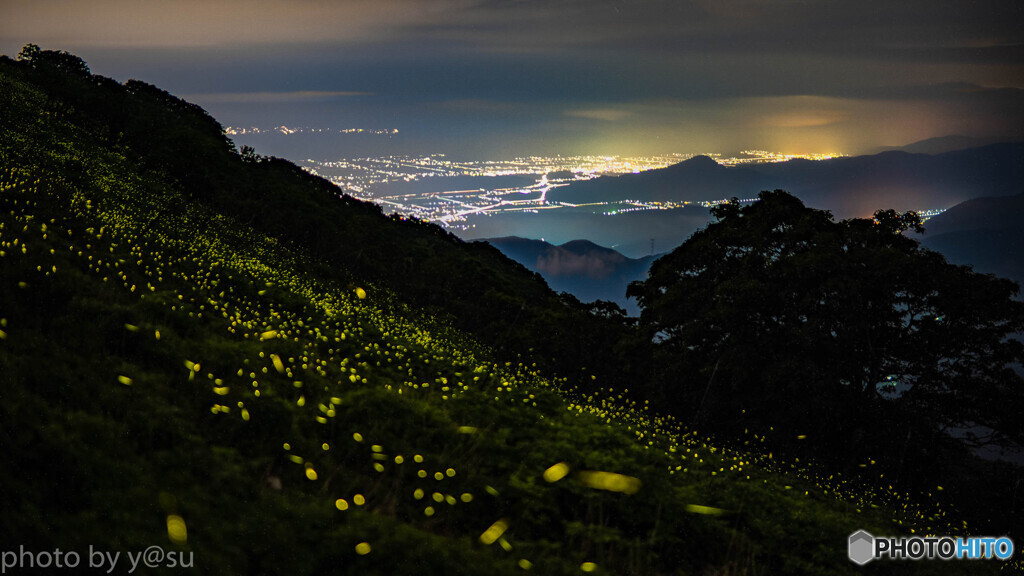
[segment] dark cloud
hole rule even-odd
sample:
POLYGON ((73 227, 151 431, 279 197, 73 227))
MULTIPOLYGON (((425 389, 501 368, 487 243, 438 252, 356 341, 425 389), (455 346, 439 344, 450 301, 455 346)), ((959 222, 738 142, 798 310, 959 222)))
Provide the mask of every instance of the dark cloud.
POLYGON ((831 0, 407 0, 292 1, 184 0, 163 2, 36 0, 0 3, 0 51, 13 55, 26 41, 74 51, 88 60, 94 71, 121 79, 139 77, 178 93, 192 94, 226 123, 252 125, 261 119, 315 122, 314 116, 402 129, 429 142, 481 151, 533 145, 625 153, 633 151, 690 151, 775 145, 797 152, 830 145, 845 151, 956 133, 1024 138, 1024 2, 996 0, 835 1, 831 0), (349 93, 373 93, 372 97, 342 96, 349 93))

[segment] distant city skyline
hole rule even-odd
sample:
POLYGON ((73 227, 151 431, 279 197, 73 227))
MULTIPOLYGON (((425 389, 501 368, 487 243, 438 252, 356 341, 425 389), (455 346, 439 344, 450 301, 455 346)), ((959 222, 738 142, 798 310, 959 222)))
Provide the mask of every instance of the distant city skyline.
POLYGON ((335 126, 399 132, 382 135, 336 134, 368 148, 367 155, 444 153, 461 157, 508 158, 520 155, 586 154, 643 155, 760 149, 792 154, 840 152, 850 154, 953 134, 989 139, 1024 140, 1024 3, 997 1, 814 2, 750 0, 545 1, 451 0, 250 1, 188 0, 143 3, 130 0, 16 0, 0 3, 0 52, 15 57, 25 43, 72 52, 86 60, 94 72, 121 80, 142 79, 203 106, 225 126, 335 126))

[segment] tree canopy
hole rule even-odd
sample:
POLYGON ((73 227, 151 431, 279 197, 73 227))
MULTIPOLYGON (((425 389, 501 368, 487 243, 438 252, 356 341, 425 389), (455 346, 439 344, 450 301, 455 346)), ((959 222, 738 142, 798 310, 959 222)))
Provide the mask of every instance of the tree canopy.
POLYGON ((917 453, 926 457, 930 449, 951 439, 945 432, 986 426, 1000 437, 1021 441, 1021 428, 1016 415, 1024 389, 1024 382, 1011 368, 1024 357, 1024 347, 1010 335, 1024 331, 1024 304, 1015 300, 1017 284, 947 263, 941 255, 923 248, 903 231, 923 228, 917 214, 878 211, 873 219, 834 220, 829 212, 809 208, 791 194, 779 190, 761 193, 757 202, 742 207, 735 201, 714 208, 716 220, 669 254, 655 262, 646 281, 633 283, 628 292, 643 307, 641 322, 668 371, 660 387, 677 414, 709 430, 762 429, 792 440, 828 446, 854 458, 888 445, 894 454, 905 453, 908 441, 919 445, 917 453))
POLYGON ((90 70, 86 63, 81 58, 66 51, 43 50, 37 45, 31 43, 24 46, 18 56, 18 60, 25 63, 31 67, 36 68, 43 66, 52 68, 62 73, 86 76, 90 75, 90 70))

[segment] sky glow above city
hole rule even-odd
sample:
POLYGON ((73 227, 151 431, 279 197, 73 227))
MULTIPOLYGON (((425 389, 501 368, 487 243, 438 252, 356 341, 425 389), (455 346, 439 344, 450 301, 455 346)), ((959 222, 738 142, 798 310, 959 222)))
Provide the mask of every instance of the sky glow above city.
POLYGON ((636 1, 301 0, 288 2, 220 0, 141 1, 7 0, 0 3, 0 52, 14 57, 25 43, 71 51, 86 60, 94 72, 122 80, 140 78, 203 106, 226 126, 295 125, 401 131, 373 153, 445 153, 457 156, 502 157, 526 154, 661 154, 758 148, 785 153, 858 153, 951 134, 1010 140, 1024 140, 1024 3, 1009 1, 861 1, 660 0, 636 1))

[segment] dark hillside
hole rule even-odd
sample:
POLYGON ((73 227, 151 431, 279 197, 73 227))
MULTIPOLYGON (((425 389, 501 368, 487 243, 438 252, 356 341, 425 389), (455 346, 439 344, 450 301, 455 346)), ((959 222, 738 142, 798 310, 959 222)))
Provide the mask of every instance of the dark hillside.
POLYGON ((1024 193, 1013 196, 978 198, 957 205, 928 221, 922 244, 942 253, 952 262, 972 265, 976 270, 1009 278, 1024 286, 1024 193))
MULTIPOLYGON (((44 573, 51 568, 8 563, 10 550, 76 552, 83 568, 94 550, 121 555, 110 573, 128 573, 127 556, 158 546, 166 561, 146 568, 164 574, 170 560, 186 563, 188 574, 387 575, 570 574, 862 574, 847 558, 847 538, 861 528, 876 534, 979 534, 991 524, 967 524, 939 486, 908 495, 866 459, 859 474, 844 474, 773 453, 764 434, 739 434, 729 448, 613 391, 582 390, 544 373, 532 358, 614 355, 582 321, 549 333, 568 314, 595 315, 584 306, 562 313, 543 284, 487 247, 466 246, 432 226, 388 219, 284 162, 235 153, 203 112, 159 91, 88 76, 84 63, 65 53, 37 52, 23 62, 0 61, 0 492, 6 495, 0 533, 7 573, 44 573), (524 344, 559 343, 513 362, 490 346, 501 329, 524 344), (183 147, 197 139, 192 169, 158 136, 163 129, 183 147), (481 305, 503 303, 504 319, 471 316, 481 305), (488 342, 452 325, 477 321, 488 342), (409 267, 388 247, 413 249, 409 267), (434 272, 416 258, 451 268, 434 272), (142 125, 159 129, 145 139, 142 125), (420 306, 418 298, 446 306, 420 306)), ((878 562, 866 568, 871 574, 993 574, 1007 562, 878 562)))
MULTIPOLYGON (((364 279, 390 288, 409 303, 450 317, 456 326, 473 332, 507 360, 534 350, 560 350, 559 355, 539 355, 534 359, 548 372, 572 378, 576 383, 588 382, 580 367, 605 375, 614 385, 615 372, 606 357, 594 354, 594 342, 581 341, 580 334, 606 335, 608 344, 620 333, 617 326, 561 299, 538 277, 487 244, 468 244, 433 224, 385 216, 377 206, 343 195, 336 186, 284 160, 257 156, 250 151, 239 155, 219 124, 202 109, 143 82, 131 80, 123 84, 88 73, 87 66, 55 66, 43 60, 27 67, 5 58, 0 63, 3 74, 39 85, 52 108, 72 119, 86 134, 146 169, 178 184, 185 196, 364 279)), ((38 166, 72 182, 83 173, 75 161, 60 167, 38 166)), ((23 160, 38 162, 44 156, 32 154, 23 160)), ((181 209, 174 204, 163 207, 166 212, 181 209)))

